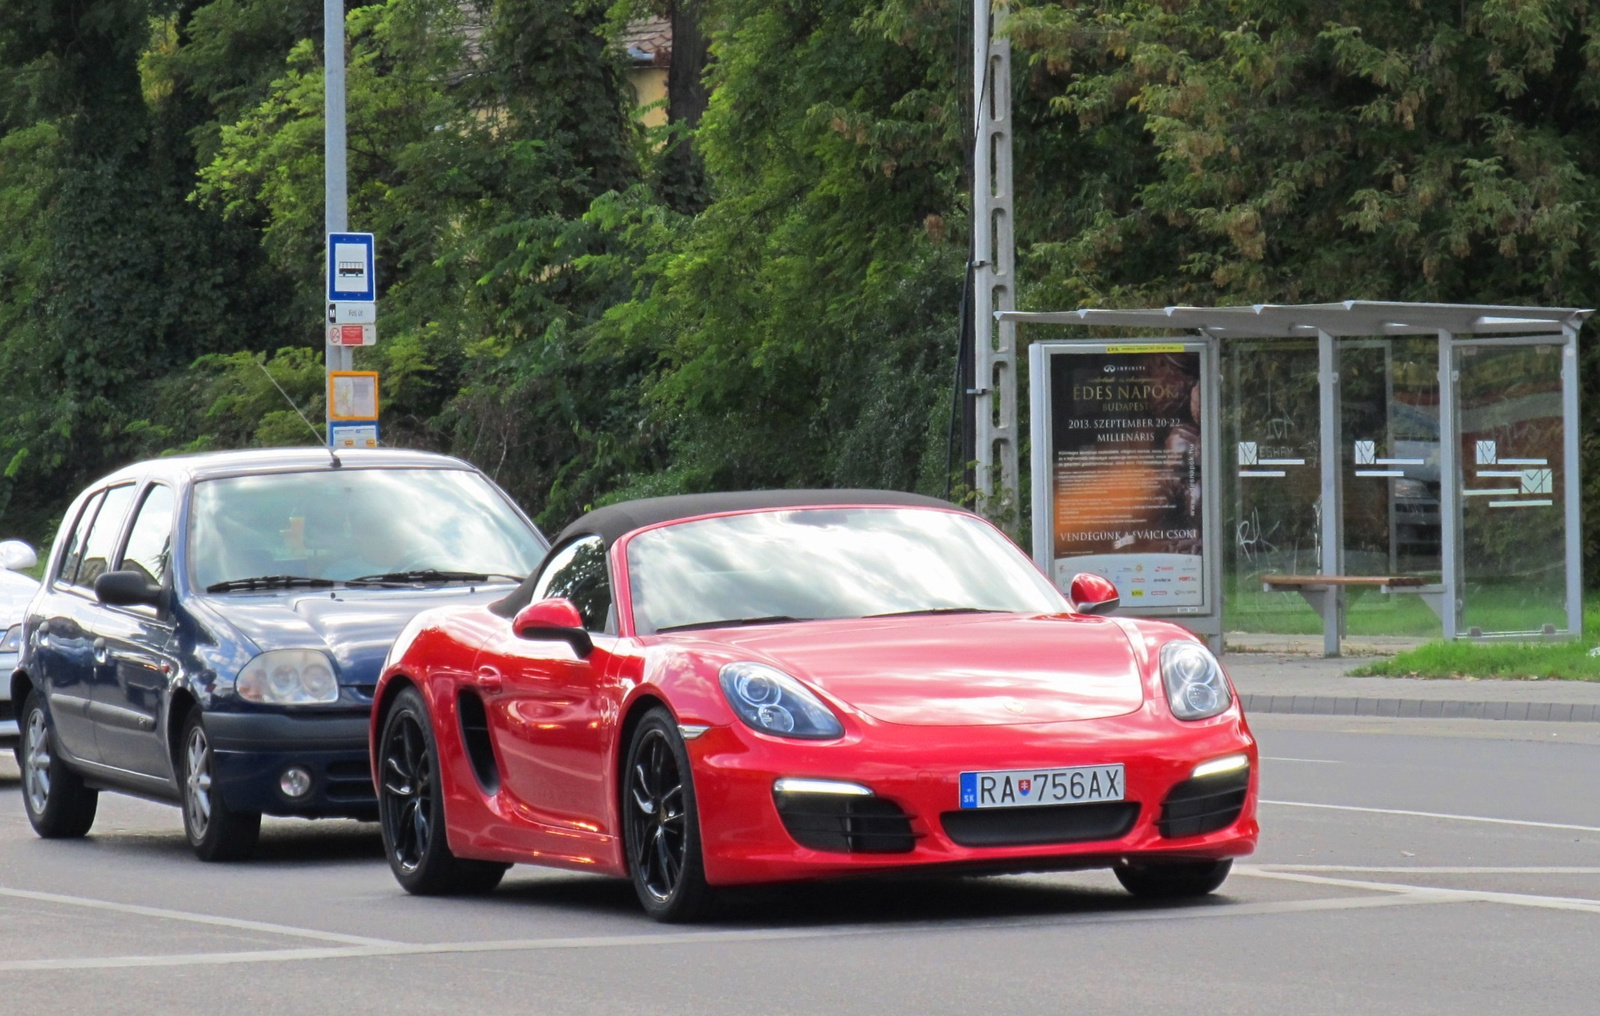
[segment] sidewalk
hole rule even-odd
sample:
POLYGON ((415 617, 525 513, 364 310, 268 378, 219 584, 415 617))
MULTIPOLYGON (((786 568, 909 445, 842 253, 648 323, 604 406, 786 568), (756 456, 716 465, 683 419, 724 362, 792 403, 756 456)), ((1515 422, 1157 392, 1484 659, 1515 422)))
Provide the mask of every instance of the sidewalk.
POLYGON ((1451 680, 1345 676, 1347 670, 1360 666, 1362 660, 1264 653, 1230 653, 1221 657, 1247 712, 1578 722, 1600 722, 1600 682, 1557 681, 1451 680))

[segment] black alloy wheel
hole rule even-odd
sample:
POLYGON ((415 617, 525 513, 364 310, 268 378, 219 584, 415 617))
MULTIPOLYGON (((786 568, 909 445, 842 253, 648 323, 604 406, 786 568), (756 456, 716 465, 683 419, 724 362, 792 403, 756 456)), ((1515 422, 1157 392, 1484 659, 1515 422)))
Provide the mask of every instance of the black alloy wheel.
POLYGON ((629 871, 644 909, 654 919, 665 922, 692 921, 702 916, 710 907, 713 895, 705 880, 694 791, 688 755, 672 715, 660 707, 647 713, 633 733, 627 758, 623 789, 624 841, 629 871))
POLYGON ((1114 872, 1120 883, 1131 893, 1141 898, 1157 900, 1174 900, 1204 896, 1218 889, 1231 872, 1232 859, 1214 861, 1125 863, 1115 867, 1114 872))
POLYGON ((407 688, 399 694, 381 725, 379 767, 379 818, 385 853, 395 878, 406 891, 419 896, 489 892, 500 882, 509 865, 456 858, 446 843, 444 804, 440 787, 438 754, 425 703, 417 689, 407 688))
POLYGON ((206 862, 238 861, 248 858, 258 842, 261 819, 261 812, 236 811, 227 805, 216 783, 215 756, 204 727, 202 710, 197 706, 191 709, 183 728, 178 757, 183 796, 183 811, 186 836, 197 857, 206 862))
POLYGON ((36 835, 47 839, 84 837, 92 826, 97 811, 98 791, 87 787, 79 775, 69 769, 56 748, 53 729, 43 694, 34 689, 25 697, 18 754, 22 770, 22 785, 25 810, 36 835))

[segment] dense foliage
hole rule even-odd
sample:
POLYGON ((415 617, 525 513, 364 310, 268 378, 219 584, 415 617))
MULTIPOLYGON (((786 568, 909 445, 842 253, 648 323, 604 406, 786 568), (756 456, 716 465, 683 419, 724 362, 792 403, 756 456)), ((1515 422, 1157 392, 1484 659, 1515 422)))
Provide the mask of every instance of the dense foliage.
MULTIPOLYGON (((359 361, 384 373, 386 440, 461 453, 493 472, 550 526, 609 496, 752 485, 880 485, 945 492, 956 310, 966 258, 969 4, 951 0, 348 0, 351 225, 379 234, 382 342, 359 361), (651 13, 692 20, 710 42, 705 116, 647 131, 635 115, 617 37, 628 20, 651 13)), ((1599 301, 1600 3, 1593 0, 1146 0, 1029 0, 1012 4, 1023 301, 1036 307, 1389 298, 1593 304, 1599 301)), ((268 375, 315 421, 321 412, 319 301, 322 212, 320 3, 314 0, 9 0, 0 11, 0 439, 0 527, 38 537, 84 477, 140 454, 309 440, 268 375)), ((1590 349, 1584 385, 1600 389, 1590 349)))

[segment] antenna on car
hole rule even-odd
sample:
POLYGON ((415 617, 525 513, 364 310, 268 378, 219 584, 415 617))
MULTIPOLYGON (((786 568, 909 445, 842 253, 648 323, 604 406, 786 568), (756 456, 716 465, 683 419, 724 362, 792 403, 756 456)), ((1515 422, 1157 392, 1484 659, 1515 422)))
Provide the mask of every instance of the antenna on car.
POLYGON ((298 417, 302 420, 317 439, 318 444, 323 446, 329 453, 332 468, 341 468, 342 464, 335 451, 325 443, 325 437, 309 420, 283 388, 266 368, 263 362, 252 357, 253 361, 283 397, 298 417))

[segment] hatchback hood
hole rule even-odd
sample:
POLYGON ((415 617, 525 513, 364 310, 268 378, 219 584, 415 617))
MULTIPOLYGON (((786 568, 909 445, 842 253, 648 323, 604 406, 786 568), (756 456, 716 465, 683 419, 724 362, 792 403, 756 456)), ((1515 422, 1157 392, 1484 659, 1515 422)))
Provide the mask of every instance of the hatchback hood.
POLYGON ((944 726, 1017 724, 1096 719, 1131 713, 1143 705, 1144 693, 1138 660, 1123 630, 1113 620, 1083 616, 1005 615, 918 616, 774 625, 718 633, 715 641, 768 661, 877 720, 899 724, 944 726))
POLYGON ((455 586, 423 588, 353 588, 212 594, 200 600, 213 616, 231 626, 261 652, 277 649, 306 648, 326 650, 336 661, 341 685, 375 685, 388 650, 407 622, 421 611, 435 607, 487 604, 505 596, 509 586, 455 586))

